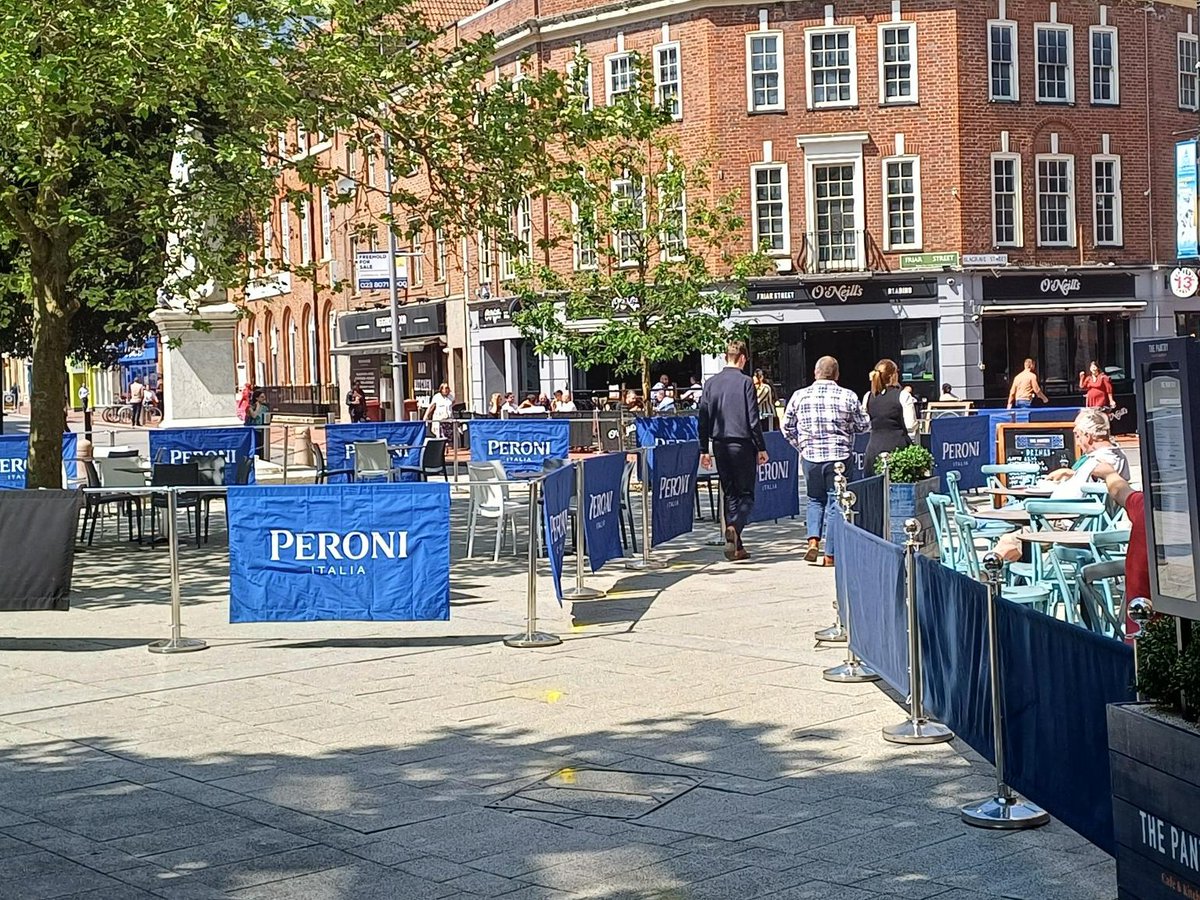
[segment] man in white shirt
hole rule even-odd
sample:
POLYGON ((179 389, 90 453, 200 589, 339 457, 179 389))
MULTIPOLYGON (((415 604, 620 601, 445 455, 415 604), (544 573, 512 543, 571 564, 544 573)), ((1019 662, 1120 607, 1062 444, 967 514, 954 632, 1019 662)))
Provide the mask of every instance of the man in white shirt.
POLYGON ((561 391, 561 399, 558 403, 555 410, 557 412, 576 412, 577 408, 569 391, 561 391))

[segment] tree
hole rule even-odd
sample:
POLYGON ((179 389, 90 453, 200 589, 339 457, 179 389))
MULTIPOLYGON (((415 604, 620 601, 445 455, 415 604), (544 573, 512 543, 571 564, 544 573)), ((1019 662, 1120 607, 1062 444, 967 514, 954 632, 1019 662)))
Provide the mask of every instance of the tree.
POLYGON ((250 272, 281 268, 270 247, 260 246, 262 229, 255 218, 278 199, 281 176, 290 186, 287 198, 333 188, 340 174, 294 146, 281 146, 275 136, 297 121, 311 134, 342 132, 398 173, 420 172, 420 179, 397 178, 391 198, 397 212, 385 226, 397 229, 416 217, 464 235, 495 221, 505 203, 547 179, 552 163, 540 153, 538 136, 570 126, 560 115, 563 79, 553 73, 489 91, 481 88, 492 70, 493 40, 458 42, 429 24, 412 0, 0 0, 0 246, 11 246, 5 322, 29 321, 33 362, 29 485, 58 485, 66 388, 65 367, 74 324, 86 315, 105 323, 147 315, 162 291, 197 308, 214 287, 246 283, 250 272))
POLYGON ((518 283, 520 309, 513 320, 540 353, 565 353, 583 367, 608 363, 620 374, 637 374, 648 399, 652 364, 693 352, 720 353, 736 330, 730 316, 744 305, 744 278, 764 271, 769 262, 761 254, 736 251, 744 242, 744 221, 735 211, 736 194, 713 196, 705 160, 688 160, 669 129, 670 111, 654 105, 648 90, 650 81, 639 64, 635 87, 613 106, 590 112, 592 141, 567 172, 555 179, 549 191, 556 217, 554 234, 543 242, 549 260, 525 267, 518 283))

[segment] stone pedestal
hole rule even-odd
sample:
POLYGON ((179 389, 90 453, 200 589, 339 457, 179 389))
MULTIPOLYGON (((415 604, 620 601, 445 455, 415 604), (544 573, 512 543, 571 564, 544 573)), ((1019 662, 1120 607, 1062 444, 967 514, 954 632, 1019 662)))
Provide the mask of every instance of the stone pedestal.
POLYGON ((197 314, 173 308, 160 308, 150 314, 159 332, 163 366, 164 427, 237 425, 236 404, 237 391, 234 355, 234 342, 238 313, 235 305, 224 303, 202 307, 197 314), (198 330, 192 326, 197 320, 206 323, 209 330, 198 330))

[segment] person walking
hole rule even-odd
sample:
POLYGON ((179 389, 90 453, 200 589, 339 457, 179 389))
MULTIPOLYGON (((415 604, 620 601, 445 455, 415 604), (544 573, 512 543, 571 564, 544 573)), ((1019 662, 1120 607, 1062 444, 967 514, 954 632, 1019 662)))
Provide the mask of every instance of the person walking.
POLYGON ((724 501, 725 520, 724 555, 730 561, 742 561, 751 558, 742 541, 742 531, 749 522, 753 506, 758 467, 768 461, 753 382, 742 372, 747 360, 747 346, 744 341, 734 340, 727 345, 725 368, 706 382, 699 406, 699 436, 702 468, 711 469, 714 457, 724 501))
POLYGON ((1079 372, 1079 389, 1085 393, 1085 405, 1090 408, 1107 406, 1111 409, 1116 406, 1113 396, 1113 385, 1109 376, 1102 371, 1097 361, 1093 360, 1089 365, 1088 372, 1079 372))
MULTIPOLYGON (((836 500, 834 492, 835 464, 840 461, 849 468, 855 435, 870 431, 870 422, 854 392, 837 384, 840 373, 837 359, 824 355, 815 363, 813 384, 794 393, 787 404, 782 430, 783 436, 799 451, 806 484, 808 502, 806 519, 808 542, 805 558, 810 563, 817 562, 827 523, 836 513, 836 500)), ((827 542, 823 565, 833 565, 834 559, 827 542)))
POLYGON ((350 390, 347 394, 345 400, 351 422, 355 423, 365 421, 367 413, 367 402, 365 393, 359 381, 354 381, 350 390))
POLYGON ((876 462, 881 454, 893 452, 911 444, 917 421, 915 402, 912 393, 901 388, 898 367, 893 360, 885 358, 880 360, 869 374, 870 389, 863 401, 863 409, 870 421, 870 439, 866 450, 864 476, 869 477, 876 474, 876 462))
POLYGON ((766 378, 762 369, 756 369, 753 376, 753 380, 760 420, 767 429, 771 428, 775 415, 775 400, 773 387, 766 378))
POLYGON ((140 376, 136 376, 133 380, 130 386, 131 423, 134 427, 142 425, 142 412, 145 388, 140 376))
POLYGON ((1007 408, 1029 408, 1035 396, 1048 405, 1049 401, 1042 389, 1036 374, 1036 365, 1033 359, 1025 358, 1023 366, 1023 370, 1014 377, 1011 384, 1008 399, 1007 408))
POLYGON ((431 401, 425 412, 425 420, 432 422, 438 436, 447 440, 451 439, 454 399, 449 383, 440 383, 438 392, 432 396, 431 401))
POLYGON ((257 454, 262 460, 267 460, 268 439, 271 411, 267 401, 265 391, 255 388, 244 422, 246 426, 255 429, 256 433, 255 445, 257 454))

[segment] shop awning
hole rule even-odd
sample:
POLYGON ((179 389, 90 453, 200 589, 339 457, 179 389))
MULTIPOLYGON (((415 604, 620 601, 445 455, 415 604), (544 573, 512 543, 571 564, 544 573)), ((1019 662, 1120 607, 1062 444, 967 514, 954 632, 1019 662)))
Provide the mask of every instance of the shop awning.
POLYGON ((1125 300, 1099 302, 1089 301, 1069 301, 1058 303, 1027 303, 989 304, 979 307, 979 315, 986 316, 1033 314, 1103 314, 1136 312, 1146 308, 1146 301, 1125 300))
MULTIPOLYGON (((391 355, 392 347, 390 342, 366 342, 341 346, 333 348, 331 352, 333 355, 346 356, 371 355, 380 354, 391 355)), ((442 343, 444 339, 441 335, 432 337, 400 341, 400 352, 405 353, 419 352, 428 348, 442 343)))

